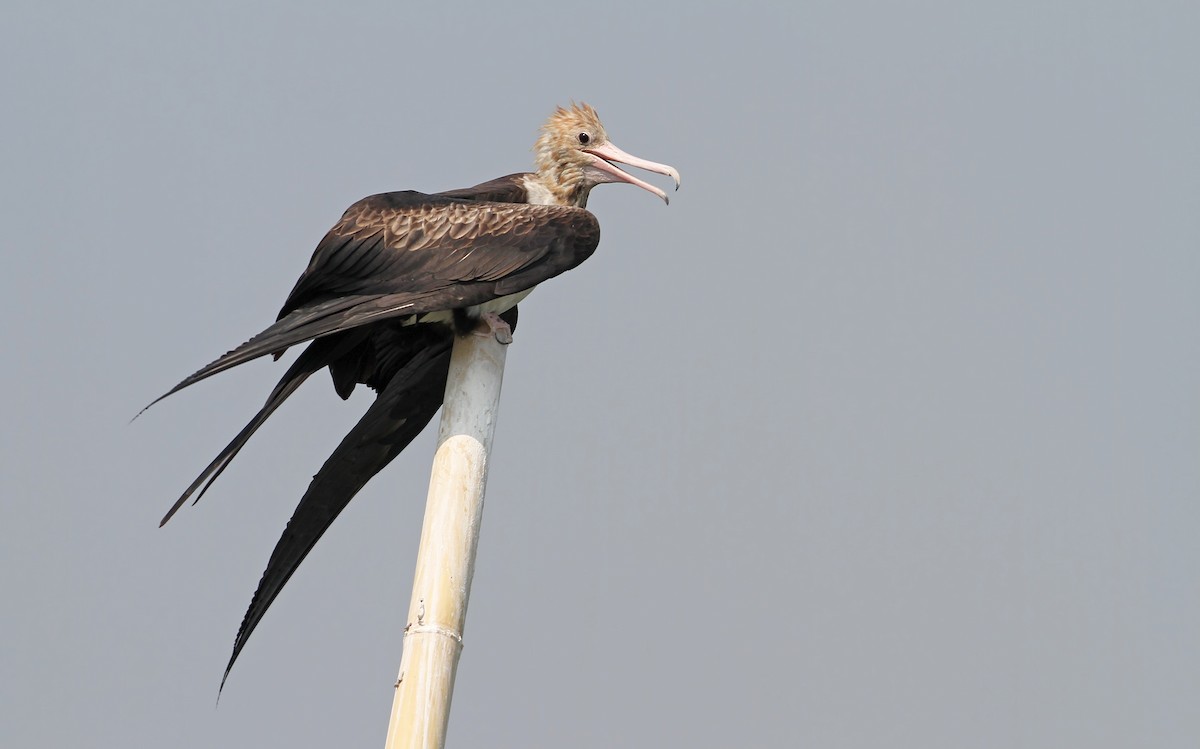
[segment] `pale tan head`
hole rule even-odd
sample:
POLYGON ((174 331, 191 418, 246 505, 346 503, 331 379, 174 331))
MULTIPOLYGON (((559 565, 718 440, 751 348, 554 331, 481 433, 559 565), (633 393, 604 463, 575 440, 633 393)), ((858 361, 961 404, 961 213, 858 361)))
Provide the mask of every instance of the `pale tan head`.
POLYGON ((679 173, 673 167, 644 160, 626 153, 611 143, 595 110, 585 103, 573 104, 568 108, 558 107, 542 127, 542 132, 534 147, 538 178, 555 197, 560 204, 585 206, 588 194, 595 185, 610 182, 626 182, 650 191, 669 203, 665 192, 621 170, 614 162, 673 177, 677 190, 680 183, 679 173))

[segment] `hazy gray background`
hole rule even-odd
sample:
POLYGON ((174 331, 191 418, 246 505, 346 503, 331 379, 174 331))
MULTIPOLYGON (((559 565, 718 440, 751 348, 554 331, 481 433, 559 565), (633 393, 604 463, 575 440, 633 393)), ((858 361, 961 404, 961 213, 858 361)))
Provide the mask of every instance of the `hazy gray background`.
POLYGON ((1011 3, 986 11, 951 3, 891 7, 829 3, 716 10, 601 3, 443 9, 388 3, 6 4, 0 24, 3 368, 0 745, 136 747, 383 746, 433 441, 428 433, 360 495, 309 558, 256 632, 214 711, 217 681, 265 560, 310 477, 369 403, 366 392, 342 404, 323 375, 311 381, 259 434, 205 499, 159 531, 160 514, 258 407, 284 366, 260 360, 131 417, 168 386, 270 322, 322 234, 351 202, 374 191, 456 188, 529 167, 536 128, 557 103, 591 102, 621 148, 680 168, 685 184, 670 208, 635 187, 601 186, 590 202, 605 230, 597 256, 528 299, 509 361, 475 587, 449 737, 453 747, 1197 747, 1200 737, 1200 15, 1195 4, 1011 3))

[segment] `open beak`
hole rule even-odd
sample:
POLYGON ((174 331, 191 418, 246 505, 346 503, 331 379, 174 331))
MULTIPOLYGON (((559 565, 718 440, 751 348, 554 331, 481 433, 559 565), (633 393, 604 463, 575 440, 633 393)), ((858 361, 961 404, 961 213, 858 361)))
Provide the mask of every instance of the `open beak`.
POLYGON ((669 204, 669 198, 664 191, 624 171, 611 162, 616 162, 655 173, 667 175, 674 179, 676 191, 680 185, 680 177, 678 171, 672 167, 638 158, 625 152, 610 142, 595 147, 582 150, 592 157, 593 176, 599 182, 625 182, 635 185, 653 193, 669 204))

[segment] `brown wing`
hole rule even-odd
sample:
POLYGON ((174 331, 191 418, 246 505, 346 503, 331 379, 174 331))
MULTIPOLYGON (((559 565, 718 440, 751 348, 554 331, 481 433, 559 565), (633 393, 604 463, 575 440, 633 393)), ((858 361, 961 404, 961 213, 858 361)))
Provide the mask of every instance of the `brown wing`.
POLYGON ((276 323, 181 382, 168 395, 223 370, 305 341, 384 319, 473 306, 530 288, 578 265, 593 253, 599 241, 599 224, 587 210, 573 207, 466 201, 408 191, 374 195, 352 205, 319 244, 309 264, 288 297, 276 323))

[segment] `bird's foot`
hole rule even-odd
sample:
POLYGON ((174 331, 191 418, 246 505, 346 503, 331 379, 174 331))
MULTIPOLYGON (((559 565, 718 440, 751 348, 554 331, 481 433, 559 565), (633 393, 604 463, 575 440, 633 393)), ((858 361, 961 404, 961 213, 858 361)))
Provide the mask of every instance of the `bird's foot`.
POLYGON ((484 337, 493 336, 501 344, 506 345, 511 344, 513 340, 511 326, 496 313, 488 312, 480 316, 480 324, 472 333, 484 337))

